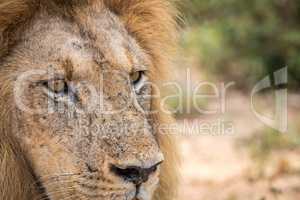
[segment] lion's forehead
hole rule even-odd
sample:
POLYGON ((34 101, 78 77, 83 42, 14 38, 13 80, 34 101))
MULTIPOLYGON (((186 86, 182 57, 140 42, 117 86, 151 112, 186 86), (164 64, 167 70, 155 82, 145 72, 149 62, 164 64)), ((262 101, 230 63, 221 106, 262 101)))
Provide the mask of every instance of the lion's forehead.
POLYGON ((24 48, 33 51, 31 55, 25 55, 26 57, 31 56, 35 61, 39 56, 40 62, 60 59, 70 59, 70 58, 80 66, 85 65, 90 62, 95 62, 100 65, 104 63, 108 63, 110 67, 115 70, 132 71, 136 67, 148 68, 151 63, 149 57, 140 46, 133 36, 130 35, 120 19, 108 10, 103 10, 105 11, 96 14, 75 18, 75 20, 71 22, 62 18, 48 16, 36 17, 33 21, 27 32, 24 33, 23 40, 20 44, 24 48))

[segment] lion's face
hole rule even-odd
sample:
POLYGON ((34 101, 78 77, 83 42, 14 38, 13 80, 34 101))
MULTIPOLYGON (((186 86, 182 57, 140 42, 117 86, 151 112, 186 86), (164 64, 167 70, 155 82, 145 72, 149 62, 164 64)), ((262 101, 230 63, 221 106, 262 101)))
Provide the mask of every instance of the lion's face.
POLYGON ((164 161, 158 145, 149 113, 151 109, 151 85, 146 82, 150 79, 148 71, 152 64, 150 59, 134 38, 130 36, 118 18, 104 8, 103 12, 78 20, 49 15, 44 13, 37 16, 32 22, 22 38, 12 52, 7 60, 7 71, 14 86, 15 97, 8 103, 15 102, 13 130, 32 164, 33 169, 47 197, 52 200, 66 199, 133 200, 131 199, 151 200, 159 180, 159 165, 164 161))

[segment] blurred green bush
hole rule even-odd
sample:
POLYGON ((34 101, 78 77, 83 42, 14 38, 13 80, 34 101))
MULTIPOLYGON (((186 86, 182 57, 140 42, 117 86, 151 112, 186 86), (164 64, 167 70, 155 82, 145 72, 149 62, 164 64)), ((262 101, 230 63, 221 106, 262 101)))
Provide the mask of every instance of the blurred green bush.
POLYGON ((281 68, 288 66, 289 76, 289 87, 295 89, 299 89, 300 77, 300 1, 294 0, 188 0, 182 0, 180 4, 187 26, 186 30, 183 35, 182 45, 184 50, 187 55, 195 57, 200 68, 216 75, 221 76, 219 78, 232 81, 236 81, 237 85, 243 88, 251 87, 255 82, 281 68))

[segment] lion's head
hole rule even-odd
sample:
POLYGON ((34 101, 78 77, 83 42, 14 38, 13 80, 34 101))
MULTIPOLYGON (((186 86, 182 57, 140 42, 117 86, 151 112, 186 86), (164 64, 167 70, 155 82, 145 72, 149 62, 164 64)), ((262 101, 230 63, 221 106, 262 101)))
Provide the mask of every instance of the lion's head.
POLYGON ((160 0, 93 0, 71 0, 67 1, 53 0, 46 1, 30 0, 9 0, 0 2, 1 57, 0 76, 1 113, 0 160, 0 198, 5 199, 43 199, 58 200, 62 199, 145 200, 158 199, 162 200, 173 199, 175 194, 176 176, 175 172, 176 150, 170 136, 159 132, 158 125, 166 122, 166 117, 159 112, 157 100, 151 97, 155 92, 154 84, 160 75, 160 70, 167 65, 167 57, 174 35, 173 9, 168 1, 160 0))

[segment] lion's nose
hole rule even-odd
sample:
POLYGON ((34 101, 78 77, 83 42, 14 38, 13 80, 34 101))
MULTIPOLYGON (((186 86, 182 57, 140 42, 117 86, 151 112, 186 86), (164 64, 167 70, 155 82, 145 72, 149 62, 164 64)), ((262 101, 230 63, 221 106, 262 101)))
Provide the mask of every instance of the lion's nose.
POLYGON ((156 172, 159 166, 162 162, 161 160, 160 162, 154 165, 149 168, 144 168, 137 166, 131 166, 124 168, 125 167, 120 167, 113 165, 112 165, 111 169, 113 173, 122 178, 126 181, 134 183, 136 185, 140 185, 148 181, 150 175, 156 172))

